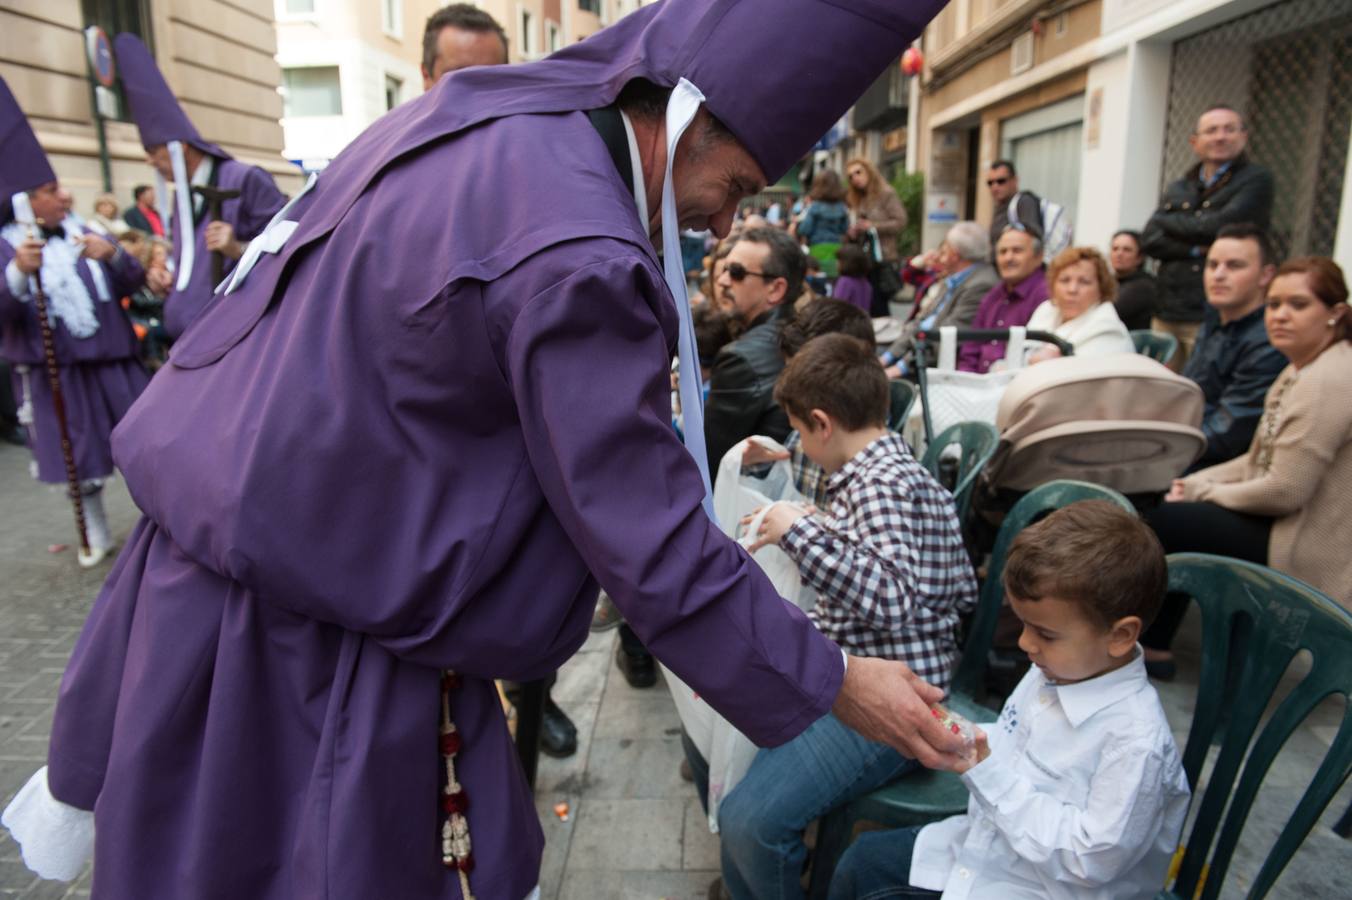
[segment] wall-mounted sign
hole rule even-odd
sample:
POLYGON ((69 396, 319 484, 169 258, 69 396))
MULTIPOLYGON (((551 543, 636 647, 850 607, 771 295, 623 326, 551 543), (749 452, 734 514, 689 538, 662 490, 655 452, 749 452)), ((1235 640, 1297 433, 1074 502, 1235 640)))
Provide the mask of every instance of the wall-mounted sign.
POLYGON ((960 199, 957 193, 942 191, 929 191, 926 198, 926 220, 930 223, 953 223, 959 220, 960 199))
POLYGON ((116 68, 110 41, 102 28, 91 26, 85 29, 86 49, 91 72, 97 83, 105 88, 113 88, 116 76, 116 68))

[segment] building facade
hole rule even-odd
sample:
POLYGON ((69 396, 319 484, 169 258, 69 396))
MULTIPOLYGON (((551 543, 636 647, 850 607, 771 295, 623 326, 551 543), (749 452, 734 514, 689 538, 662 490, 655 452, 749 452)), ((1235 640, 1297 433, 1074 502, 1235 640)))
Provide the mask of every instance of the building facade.
POLYGON ((228 5, 210 0, 6 0, 0 7, 0 73, 18 98, 62 182, 73 192, 79 212, 90 213, 94 196, 109 187, 124 207, 131 205, 132 186, 154 181, 135 127, 129 120, 124 100, 117 96, 112 118, 105 119, 103 150, 95 117, 94 95, 87 72, 84 28, 99 25, 111 36, 120 31, 134 31, 150 46, 172 89, 204 138, 217 143, 242 161, 261 166, 274 174, 283 190, 292 192, 300 186, 299 172, 282 158, 281 99, 275 88, 279 82, 272 0, 236 0, 228 5))
POLYGON ((916 163, 927 175, 925 244, 935 245, 951 220, 968 217, 988 222, 993 212, 983 175, 997 157, 1015 160, 1023 187, 1062 204, 1072 214, 1077 242, 1104 247, 1118 228, 1141 228, 1155 207, 1162 187, 1196 162, 1187 140, 1200 112, 1216 101, 1237 107, 1249 122, 1249 154, 1277 174, 1277 197, 1271 230, 1282 254, 1328 254, 1352 268, 1352 199, 1348 152, 1352 118, 1352 8, 1336 0, 954 0, 924 34, 926 61, 919 109, 916 163))
MULTIPOLYGON (((445 4, 445 0, 274 0, 284 109, 285 157, 307 171, 319 170, 366 127, 395 106, 422 93, 422 38, 426 20, 445 4)), ((478 0, 473 4, 492 15, 502 26, 508 38, 509 63, 536 60, 589 35, 650 0, 478 0)))

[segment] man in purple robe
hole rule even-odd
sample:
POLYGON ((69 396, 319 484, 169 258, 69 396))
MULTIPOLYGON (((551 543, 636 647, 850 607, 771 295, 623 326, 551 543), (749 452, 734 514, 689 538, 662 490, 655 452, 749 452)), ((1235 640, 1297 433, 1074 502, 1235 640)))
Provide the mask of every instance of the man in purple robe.
POLYGON ((118 34, 114 43, 121 80, 149 162, 160 180, 155 196, 162 203, 168 204, 167 182, 173 181, 175 202, 171 218, 162 209, 160 219, 169 224, 174 247, 174 281, 164 304, 164 327, 172 340, 181 336, 210 300, 217 285, 213 270, 213 254, 219 259, 222 276, 230 273, 243 252, 244 245, 258 235, 287 201, 269 174, 259 167, 238 162, 218 146, 203 139, 179 105, 145 45, 134 34, 118 34), (211 190, 234 194, 215 205, 208 197, 211 190))
POLYGON ((137 359, 137 339, 119 301, 142 285, 145 275, 139 263, 114 243, 81 227, 67 212, 67 197, 8 86, 0 79, 0 269, 0 354, 11 366, 20 422, 25 425, 37 480, 63 486, 70 484, 48 372, 41 325, 35 297, 40 286, 45 296, 72 455, 79 484, 89 549, 78 554, 79 564, 88 568, 100 562, 112 547, 101 495, 103 481, 114 473, 109 435, 149 380, 137 359))
POLYGON ((600 582, 653 653, 759 744, 782 744, 830 710, 850 726, 934 765, 959 748, 927 709, 941 695, 897 662, 846 656, 780 596, 745 552, 710 521, 697 366, 678 248, 681 226, 726 234, 740 199, 786 172, 921 30, 940 4, 860 0, 682 0, 650 4, 587 40, 532 65, 462 69, 370 127, 257 239, 119 430, 114 449, 143 517, 92 611, 63 680, 47 766, 24 790, 96 815, 94 898, 523 898, 536 888, 543 833, 513 752, 492 678, 535 679, 557 668, 584 640, 600 582), (687 445, 671 429, 669 362, 680 347, 687 445), (783 86, 791 77, 807 86, 785 110, 783 86), (758 59, 757 78, 745 78, 743 59, 758 59))

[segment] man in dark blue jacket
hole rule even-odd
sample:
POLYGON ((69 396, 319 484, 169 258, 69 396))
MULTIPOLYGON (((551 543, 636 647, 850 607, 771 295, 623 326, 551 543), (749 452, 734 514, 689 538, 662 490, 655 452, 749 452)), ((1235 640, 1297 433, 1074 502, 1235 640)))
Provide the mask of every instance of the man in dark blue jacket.
POLYGON ((1264 324, 1264 296, 1276 270, 1267 234, 1254 225, 1242 224, 1223 227, 1208 252, 1205 264, 1204 285, 1209 306, 1193 352, 1182 374, 1198 383, 1206 397, 1202 427, 1208 447, 1193 469, 1207 467, 1236 457, 1247 451, 1262 413, 1267 390, 1288 361, 1269 344, 1264 324))

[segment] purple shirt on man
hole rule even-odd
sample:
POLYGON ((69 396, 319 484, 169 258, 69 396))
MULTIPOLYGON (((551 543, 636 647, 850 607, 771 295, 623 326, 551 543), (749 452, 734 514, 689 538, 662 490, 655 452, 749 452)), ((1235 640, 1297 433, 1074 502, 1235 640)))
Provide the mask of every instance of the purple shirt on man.
POLYGON ((631 193, 584 111, 611 104, 627 81, 641 77, 669 87, 687 77, 773 181, 785 172, 921 30, 940 3, 850 5, 828 0, 681 0, 647 5, 600 33, 537 64, 456 71, 358 137, 287 214, 298 225, 280 252, 265 254, 236 293, 216 295, 114 437, 116 457, 144 517, 130 538, 79 639, 58 702, 49 757, 49 788, 59 800, 97 812, 94 897, 459 898, 460 883, 441 863, 440 669, 461 673, 449 711, 464 742, 454 766, 469 799, 473 892, 485 900, 522 898, 537 884, 542 832, 507 731, 492 678, 533 679, 556 669, 584 640, 600 582, 650 649, 756 742, 769 746, 789 740, 830 709, 843 679, 842 653, 776 592, 759 568, 707 518, 701 473, 670 427, 670 364, 679 312, 631 193), (782 82, 748 83, 741 58, 764 55, 796 32, 814 36, 791 65, 820 72, 799 116, 765 115, 782 82))
MULTIPOLYGON (((971 328, 976 329, 997 329, 1026 325, 1036 308, 1049 297, 1044 268, 1039 268, 1011 288, 1003 281, 997 283, 983 298, 971 328)), ((1008 343, 1003 340, 964 343, 959 349, 957 369, 961 371, 987 373, 995 362, 1005 357, 1008 343)))

